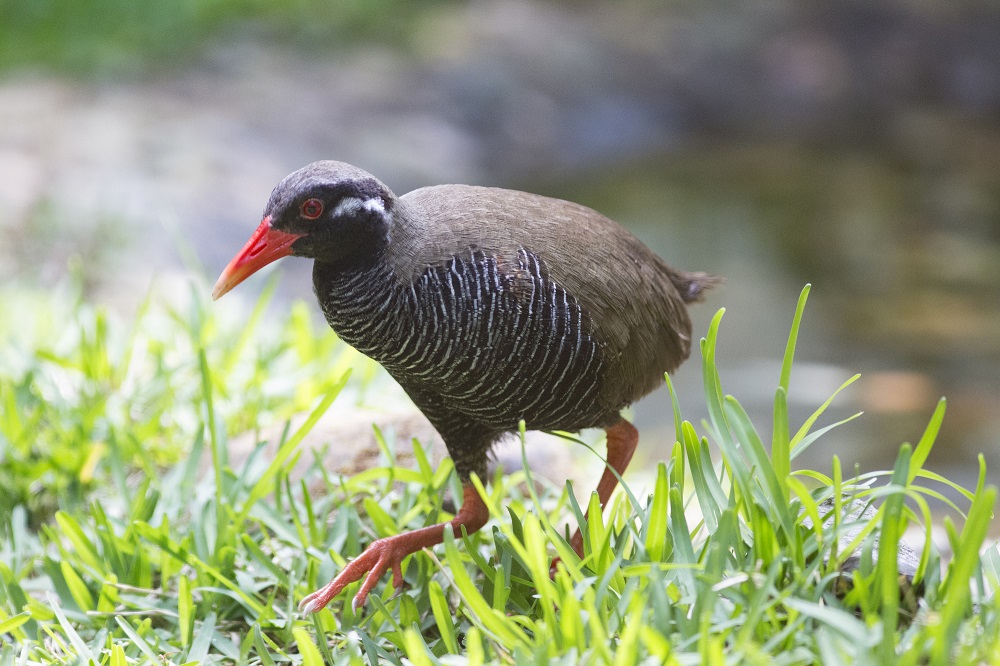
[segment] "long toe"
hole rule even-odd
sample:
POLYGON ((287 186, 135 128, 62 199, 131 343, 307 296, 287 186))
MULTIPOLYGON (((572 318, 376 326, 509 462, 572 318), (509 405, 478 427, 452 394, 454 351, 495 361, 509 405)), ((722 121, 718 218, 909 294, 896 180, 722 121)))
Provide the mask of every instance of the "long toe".
MULTIPOLYGON (((356 611, 364 605, 370 592, 376 585, 386 571, 393 566, 390 553, 383 553, 376 565, 370 570, 357 594, 352 601, 352 608, 356 611)), ((398 586, 394 576, 394 587, 398 586)), ((399 566, 397 562, 396 566, 399 566)))
POLYGON ((380 542, 376 541, 359 556, 345 567, 330 583, 305 597, 300 603, 299 608, 303 613, 315 612, 323 608, 347 586, 363 577, 370 571, 374 571, 380 558, 374 548, 380 542))
POLYGON ((364 605, 370 592, 387 571, 393 570, 393 585, 398 588, 402 586, 401 562, 408 555, 413 552, 401 538, 405 535, 376 540, 357 558, 348 564, 329 584, 305 597, 298 607, 304 613, 316 612, 324 607, 350 584, 365 578, 362 585, 351 606, 356 610, 364 605))

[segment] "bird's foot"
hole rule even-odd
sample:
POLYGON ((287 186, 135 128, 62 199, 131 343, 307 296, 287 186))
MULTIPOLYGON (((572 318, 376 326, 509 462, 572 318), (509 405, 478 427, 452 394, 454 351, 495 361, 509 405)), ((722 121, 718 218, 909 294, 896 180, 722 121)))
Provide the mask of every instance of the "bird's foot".
POLYGON ((404 534, 375 541, 359 556, 348 564, 329 584, 305 597, 300 603, 299 608, 303 613, 312 613, 322 609, 348 585, 364 577, 364 582, 352 602, 352 607, 355 612, 364 605, 370 592, 385 573, 391 569, 393 573, 393 586, 398 589, 404 583, 400 564, 404 558, 422 547, 413 548, 412 540, 407 538, 410 534, 404 534))
POLYGON ((481 528, 489 519, 489 511, 473 485, 467 482, 464 487, 464 501, 458 515, 451 521, 426 527, 413 531, 375 541, 359 556, 345 567, 329 584, 304 598, 299 607, 303 613, 316 612, 324 607, 348 585, 364 577, 364 581, 351 605, 356 612, 364 604, 368 595, 383 575, 391 569, 393 573, 393 587, 400 588, 403 582, 401 563, 405 557, 422 549, 442 543, 445 527, 450 527, 454 534, 470 534, 481 528))

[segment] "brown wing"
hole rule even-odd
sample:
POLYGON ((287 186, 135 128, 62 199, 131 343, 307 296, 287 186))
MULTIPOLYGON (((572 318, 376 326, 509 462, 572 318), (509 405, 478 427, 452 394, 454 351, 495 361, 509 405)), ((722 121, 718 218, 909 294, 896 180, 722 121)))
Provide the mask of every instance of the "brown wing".
POLYGON ((584 305, 607 352, 609 376, 603 389, 608 405, 626 405, 661 384, 663 372, 673 371, 690 353, 691 325, 679 287, 691 284, 691 275, 671 268, 624 228, 594 210, 573 203, 516 191, 460 185, 444 185, 419 189, 401 197, 392 229, 391 251, 402 276, 416 276, 426 268, 474 247, 503 256, 512 256, 521 245, 544 259, 551 277, 584 305))

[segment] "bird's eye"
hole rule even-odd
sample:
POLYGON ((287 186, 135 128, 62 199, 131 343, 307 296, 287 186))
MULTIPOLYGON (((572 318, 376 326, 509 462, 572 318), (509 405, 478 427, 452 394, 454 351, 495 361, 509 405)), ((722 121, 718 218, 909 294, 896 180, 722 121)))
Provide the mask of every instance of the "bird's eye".
POLYGON ((303 202, 300 209, 302 217, 307 219, 314 220, 322 215, 324 206, 322 202, 315 198, 310 198, 303 202))

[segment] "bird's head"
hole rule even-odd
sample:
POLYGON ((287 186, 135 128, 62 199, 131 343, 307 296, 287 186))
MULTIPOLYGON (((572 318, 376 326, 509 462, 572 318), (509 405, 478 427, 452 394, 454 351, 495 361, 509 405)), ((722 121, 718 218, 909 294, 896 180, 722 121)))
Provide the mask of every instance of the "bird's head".
POLYGON ((395 197, 386 186, 365 171, 344 163, 332 161, 319 161, 311 164, 289 175, 275 187, 265 209, 262 221, 242 250, 232 259, 220 276, 212 293, 213 299, 217 299, 264 266, 284 256, 292 255, 346 264, 368 260, 386 243, 395 197))

